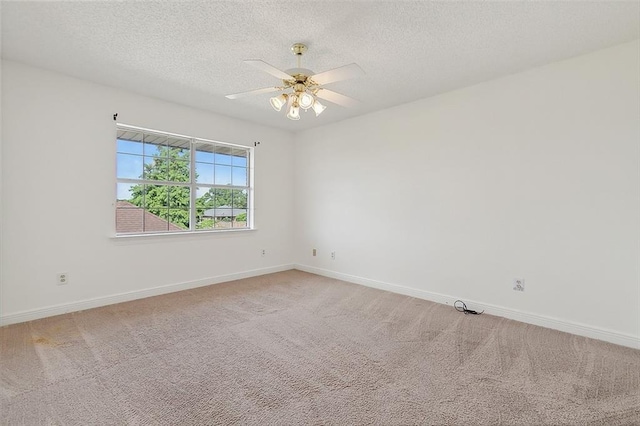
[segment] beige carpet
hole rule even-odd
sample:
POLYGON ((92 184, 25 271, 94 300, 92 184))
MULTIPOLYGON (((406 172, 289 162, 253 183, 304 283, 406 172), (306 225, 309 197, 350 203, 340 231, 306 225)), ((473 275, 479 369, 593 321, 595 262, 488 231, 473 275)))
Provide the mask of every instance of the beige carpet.
POLYGON ((87 425, 296 424, 467 425, 542 425, 619 425, 640 424, 640 351, 491 316, 466 316, 449 307, 300 272, 289 271, 0 328, 0 420, 5 425, 87 425))

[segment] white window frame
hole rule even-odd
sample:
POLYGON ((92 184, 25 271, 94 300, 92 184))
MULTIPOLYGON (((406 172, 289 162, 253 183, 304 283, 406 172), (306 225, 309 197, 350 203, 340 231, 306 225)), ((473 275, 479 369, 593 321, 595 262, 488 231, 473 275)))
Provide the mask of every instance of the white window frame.
POLYGON ((116 220, 117 209, 114 209, 114 236, 119 237, 124 237, 158 235, 176 235, 210 233, 220 233, 250 231, 255 229, 254 224, 254 181, 253 177, 254 161, 254 148, 249 146, 235 144, 151 129, 119 123, 116 126, 116 164, 117 162, 117 144, 118 138, 117 134, 119 130, 170 137, 174 137, 189 140, 190 156, 190 176, 188 182, 179 182, 124 178, 118 177, 116 169, 116 189, 119 183, 132 184, 178 186, 188 186, 190 190, 190 204, 189 211, 190 215, 189 228, 179 231, 144 231, 137 233, 117 233, 116 220), (216 188, 247 191, 246 227, 227 228, 196 229, 197 207, 196 209, 197 188, 216 188), (196 182, 196 147, 203 144, 241 149, 247 151, 247 186, 208 184, 196 182))

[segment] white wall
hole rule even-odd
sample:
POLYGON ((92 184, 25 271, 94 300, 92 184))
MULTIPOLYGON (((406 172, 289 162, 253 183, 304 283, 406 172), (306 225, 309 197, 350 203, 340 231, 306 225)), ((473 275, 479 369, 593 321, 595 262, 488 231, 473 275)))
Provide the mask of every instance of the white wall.
MULTIPOLYGON (((2 102, 0 102, 0 319, 2 315, 1 301, 3 298, 2 273, 3 269, 2 265, 3 259, 3 254, 2 256, 3 249, 2 218, 3 205, 2 186, 3 188, 2 179, 3 174, 2 169, 2 142, 3 138, 2 133, 2 102)), ((0 101, 2 98, 2 68, 0 65, 0 101)), ((2 55, 2 31, 0 31, 0 58, 2 55)), ((0 22, 2 22, 2 4, 0 1, 0 22)))
MULTIPOLYGON (((200 284, 226 278, 287 268, 292 260, 292 214, 293 136, 288 133, 133 94, 8 61, 2 61, 2 214, 3 246, 0 312, 5 323, 60 312, 46 307, 71 304, 73 309, 92 306, 81 301, 107 297, 92 304, 121 300, 111 296, 181 283, 200 284), (216 234, 158 236, 127 239, 110 238, 114 230, 115 170, 115 123, 112 118, 115 112, 122 123, 250 146, 256 141, 262 141, 255 153, 256 231, 216 234), (56 273, 69 272, 69 285, 56 286, 56 273), (267 249, 267 257, 260 257, 262 248, 267 249)), ((124 298, 153 294, 142 292, 124 298)))
POLYGON ((589 335, 600 330, 617 342, 632 343, 640 337, 639 250, 640 223, 639 148, 640 135, 639 42, 633 42, 460 90, 297 134, 296 152, 296 261, 303 269, 403 292, 448 301, 460 298, 486 306, 488 311, 559 328, 589 335), (512 291, 512 278, 525 278, 526 292, 512 291), (317 258, 310 255, 313 247, 319 250, 317 258), (336 260, 330 260, 330 251, 336 251, 336 260))
POLYGON ((640 130, 639 45, 638 41, 296 135, 137 95, 7 61, 2 62, 1 221, 3 254, 0 281, 0 321, 12 322, 195 285, 286 268, 295 262, 303 269, 445 302, 461 297, 498 314, 627 344, 637 341, 640 331, 639 243, 640 239, 640 130), (115 193, 115 111, 123 123, 247 145, 260 140, 256 153, 256 232, 112 239, 115 193), (526 278, 526 293, 511 291, 511 280, 516 277, 526 278), (56 286, 56 272, 69 272, 68 286, 56 286), (312 247, 320 250, 317 257, 310 256, 312 247))

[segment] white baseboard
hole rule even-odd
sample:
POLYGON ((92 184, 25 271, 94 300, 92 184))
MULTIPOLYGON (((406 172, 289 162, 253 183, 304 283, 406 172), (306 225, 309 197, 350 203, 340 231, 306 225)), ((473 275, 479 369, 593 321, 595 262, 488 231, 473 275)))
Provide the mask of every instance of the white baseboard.
MULTIPOLYGON (((0 326, 29 321, 52 316, 154 296, 246 278, 294 269, 341 280, 365 286, 379 289, 448 305, 452 305, 458 298, 451 296, 332 271, 301 264, 286 264, 271 267, 252 270, 191 281, 112 295, 14 313, 0 316, 0 326)), ((578 335, 605 341, 633 348, 640 349, 640 338, 635 336, 555 318, 465 299, 466 303, 474 309, 482 309, 489 314, 578 335)))
POLYGON ((218 276, 186 282, 161 286, 147 289, 134 291, 68 303, 37 309, 9 314, 0 316, 0 326, 29 321, 57 315, 89 309, 113 304, 195 288, 210 285, 278 272, 294 269, 294 265, 290 264, 285 264, 272 267, 257 269, 236 273, 218 276))
MULTIPOLYGON (((640 338, 636 336, 546 316, 465 299, 465 303, 473 310, 483 310, 489 314, 578 335, 633 348, 640 349, 640 338)), ((295 269, 361 285, 431 301, 443 304, 452 305, 458 298, 451 296, 365 278, 301 264, 295 264, 295 269)))

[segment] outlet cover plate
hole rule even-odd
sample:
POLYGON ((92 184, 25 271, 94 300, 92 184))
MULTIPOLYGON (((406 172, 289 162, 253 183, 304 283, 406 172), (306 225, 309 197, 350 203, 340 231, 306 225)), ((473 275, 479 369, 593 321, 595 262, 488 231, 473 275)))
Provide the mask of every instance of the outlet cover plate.
POLYGON ((525 280, 520 278, 517 278, 513 279, 513 290, 516 291, 524 292, 525 288, 525 280))
POLYGON ((60 285, 67 285, 68 283, 68 273, 64 272, 57 274, 57 284, 60 285))

